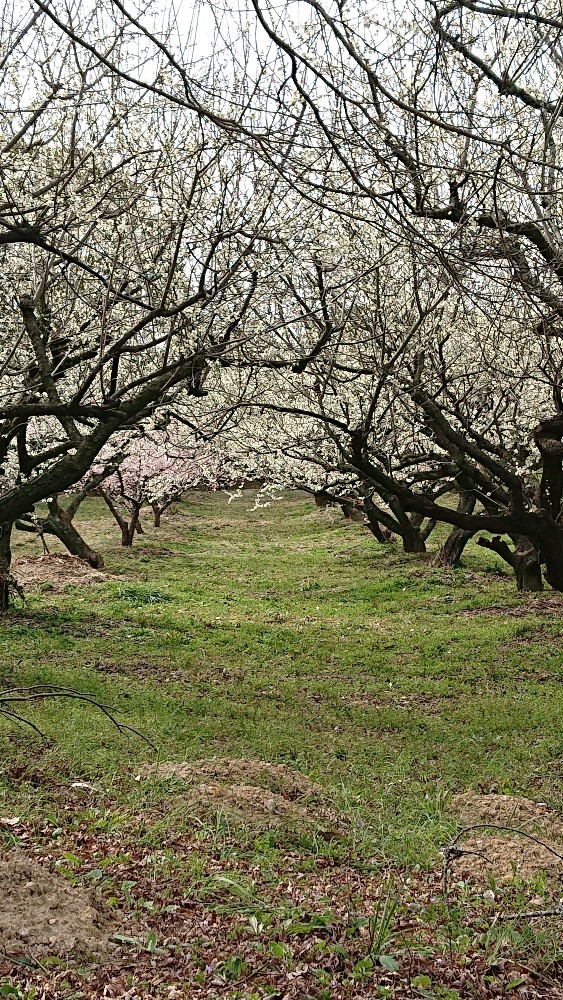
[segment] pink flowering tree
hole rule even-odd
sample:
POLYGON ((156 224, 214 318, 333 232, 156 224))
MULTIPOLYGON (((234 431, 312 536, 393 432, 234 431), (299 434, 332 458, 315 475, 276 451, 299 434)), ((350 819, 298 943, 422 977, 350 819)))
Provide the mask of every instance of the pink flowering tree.
POLYGON ((162 514, 190 488, 199 487, 216 490, 226 484, 225 459, 220 453, 196 444, 152 432, 130 442, 127 455, 111 475, 105 478, 98 490, 121 529, 122 546, 131 546, 136 533, 142 533, 141 514, 144 508, 151 508, 154 526, 160 527, 162 514))

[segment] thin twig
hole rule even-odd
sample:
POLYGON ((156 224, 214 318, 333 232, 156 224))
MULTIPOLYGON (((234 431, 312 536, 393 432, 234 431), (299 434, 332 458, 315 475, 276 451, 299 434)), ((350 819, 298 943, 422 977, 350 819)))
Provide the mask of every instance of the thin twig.
MULTIPOLYGON (((493 829, 505 832, 518 834, 534 842, 543 847, 558 858, 563 861, 563 855, 555 849, 537 837, 520 828, 487 823, 480 823, 464 828, 454 839, 446 850, 456 846, 459 840, 468 833, 478 829, 493 829)), ((463 851, 463 849, 457 849, 464 853, 469 853, 463 851)))
POLYGON ((26 725, 37 733, 41 738, 46 739, 45 734, 30 720, 18 714, 6 706, 13 703, 29 703, 50 698, 66 698, 81 701, 92 705, 98 709, 107 717, 120 733, 130 733, 140 738, 156 752, 157 748, 142 732, 131 726, 118 720, 115 716, 115 710, 109 705, 100 702, 91 695, 82 693, 72 688, 49 684, 37 684, 27 687, 17 687, 0 691, 0 714, 12 720, 26 725))
MULTIPOLYGON (((444 858, 443 875, 443 896, 446 905, 449 909, 449 875, 453 860, 466 854, 481 856, 486 863, 493 864, 484 853, 472 850, 466 850, 457 846, 459 841, 467 834, 473 831, 481 829, 491 829, 522 836, 544 848, 563 862, 563 855, 554 848, 537 837, 519 828, 489 823, 480 823, 463 828, 449 844, 441 849, 444 858)), ((563 910, 559 909, 548 915, 563 914, 563 910)), ((517 914, 510 917, 506 916, 502 919, 514 919, 517 914)), ((522 917, 535 915, 537 914, 521 914, 522 917)))
POLYGON ((563 900, 560 900, 556 908, 543 910, 504 914, 499 914, 498 918, 502 920, 506 920, 529 919, 538 917, 563 916, 563 900))

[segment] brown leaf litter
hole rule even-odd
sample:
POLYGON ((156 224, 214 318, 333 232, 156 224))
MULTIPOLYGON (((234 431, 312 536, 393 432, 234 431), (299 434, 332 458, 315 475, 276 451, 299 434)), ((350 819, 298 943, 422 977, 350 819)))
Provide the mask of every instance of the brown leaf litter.
POLYGON ((104 582, 112 578, 106 574, 93 568, 85 561, 69 554, 50 554, 39 556, 23 556, 16 559, 12 565, 12 572, 18 583, 26 590, 36 590, 47 584, 50 591, 61 592, 68 584, 85 585, 104 582))
POLYGON ((453 867, 456 876, 481 881, 493 877, 496 882, 503 883, 511 882, 516 876, 527 880, 541 871, 559 880, 563 876, 563 817, 544 803, 538 803, 528 798, 504 794, 479 794, 471 791, 455 795, 452 800, 451 808, 467 827, 490 823, 493 828, 472 830, 456 844, 462 850, 472 852, 455 859, 453 867), (494 829, 494 827, 508 827, 515 830, 521 830, 543 843, 539 843, 517 833, 494 829))
POLYGON ((82 879, 105 858, 106 891, 118 894, 124 879, 133 889, 126 906, 138 911, 141 900, 150 905, 136 916, 135 941, 86 971, 71 961, 62 966, 49 963, 26 970, 19 964, 0 961, 0 981, 33 993, 37 1000, 99 1000, 103 997, 125 1000, 221 1000, 236 996, 302 1000, 324 996, 328 976, 332 1000, 370 1000, 380 995, 409 1000, 426 991, 415 986, 419 976, 432 981, 431 995, 490 1000, 502 995, 527 1000, 563 1000, 563 993, 555 982, 561 967, 551 962, 547 968, 528 946, 509 941, 493 965, 483 921, 483 906, 467 903, 463 888, 451 886, 451 902, 464 907, 470 951, 463 942, 459 950, 435 903, 441 892, 441 871, 400 871, 391 866, 370 872, 349 867, 346 858, 317 857, 315 867, 303 870, 303 852, 289 850, 272 869, 257 864, 250 853, 219 850, 213 840, 182 833, 174 847, 179 859, 195 856, 205 873, 202 882, 167 862, 168 851, 139 844, 134 823, 114 831, 92 829, 90 821, 80 821, 53 839, 50 826, 44 825, 42 844, 31 847, 51 867, 71 853, 82 861, 74 874, 82 879), (392 972, 377 964, 361 979, 354 971, 370 946, 368 918, 377 915, 390 890, 397 904, 390 929, 389 948, 399 967, 392 972), (229 894, 216 883, 215 876, 235 884, 241 876, 273 920, 262 929, 249 919, 247 901, 223 908, 229 894), (241 963, 240 977, 233 976, 229 966, 234 957, 241 963), (272 941, 283 946, 276 955, 268 946, 272 941))
POLYGON ((199 814, 219 810, 235 821, 271 828, 287 822, 314 823, 330 821, 334 828, 336 818, 322 803, 322 788, 303 774, 284 765, 249 759, 222 758, 218 759, 204 759, 189 763, 163 762, 143 768, 143 777, 177 777, 187 785, 186 799, 189 807, 199 814))
POLYGON ((22 855, 16 855, 0 861, 0 951, 5 955, 26 957, 36 961, 49 956, 82 955, 104 957, 110 950, 110 937, 116 929, 115 919, 104 902, 93 891, 71 886, 64 878, 22 855))

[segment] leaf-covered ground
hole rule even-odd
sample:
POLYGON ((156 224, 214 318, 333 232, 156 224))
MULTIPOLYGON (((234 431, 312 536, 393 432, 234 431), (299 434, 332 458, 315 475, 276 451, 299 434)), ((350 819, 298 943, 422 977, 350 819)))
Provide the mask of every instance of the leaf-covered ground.
MULTIPOLYGON (((462 826, 451 804, 460 792, 505 795, 542 802, 552 818, 563 808, 561 599, 549 591, 538 600, 519 596, 499 565, 476 547, 469 549, 464 567, 449 571, 374 542, 364 530, 298 496, 252 511, 252 494, 229 505, 223 495, 195 494, 157 530, 147 527, 130 551, 121 549, 117 531, 95 500, 83 509, 82 525, 86 538, 106 554, 106 582, 40 586, 4 621, 0 631, 2 687, 39 683, 67 684, 116 707, 121 720, 147 734, 158 749, 118 733, 94 707, 74 701, 28 706, 25 714, 49 737, 46 745, 31 733, 2 725, 1 827, 5 858, 22 851, 76 884, 95 887, 127 928, 108 963, 25 954, 0 961, 0 995, 19 997, 151 997, 302 998, 563 996, 562 920, 556 917, 505 919, 512 913, 557 909, 563 868, 528 868, 501 880, 492 861, 488 874, 464 876, 463 859, 452 854, 444 898, 443 848, 462 826), (283 764, 298 782, 293 790, 246 776, 225 777, 201 768, 200 781, 151 773, 155 762, 195 762, 215 759, 283 764), (301 794, 300 774, 319 792, 301 794)), ((41 555, 39 542, 24 535, 15 548, 19 556, 41 555)), ((532 822, 527 832, 544 836, 532 822)))

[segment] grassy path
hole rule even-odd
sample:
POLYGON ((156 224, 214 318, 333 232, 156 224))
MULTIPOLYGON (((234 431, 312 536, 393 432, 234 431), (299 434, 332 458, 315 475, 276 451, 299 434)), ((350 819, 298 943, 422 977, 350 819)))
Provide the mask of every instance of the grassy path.
MULTIPOLYGON (((5 840, 55 861, 72 854, 69 871, 77 881, 90 871, 96 851, 106 859, 99 887, 121 907, 138 909, 141 875, 123 871, 160 844, 166 861, 152 887, 156 906, 187 892, 206 913, 225 910, 218 941, 248 925, 261 958, 252 964, 242 943, 217 961, 233 960, 226 970, 192 955, 186 968, 161 960, 172 976, 139 996, 161 996, 184 976, 178 996, 314 996, 466 996, 454 977, 437 982, 424 947, 395 937, 418 892, 428 910, 419 926, 448 928, 438 938, 436 955, 452 951, 452 928, 437 904, 439 849, 458 827, 448 807, 451 795, 470 789, 522 795, 562 809, 563 603, 552 593, 535 602, 516 594, 513 585, 477 546, 468 551, 466 568, 448 571, 374 543, 361 527, 315 511, 310 501, 294 497, 250 512, 252 496, 229 504, 222 496, 197 493, 157 530, 147 528, 130 552, 120 549, 117 534, 96 500, 83 509, 85 537, 106 554, 107 583, 32 594, 0 630, 0 661, 3 687, 44 682, 71 685, 117 707, 124 721, 148 734, 158 748, 158 759, 179 762, 213 757, 254 759, 288 765, 320 785, 331 815, 340 817, 338 835, 281 829, 269 832, 230 822, 215 802, 202 813, 187 809, 175 781, 134 781, 143 766, 157 758, 142 741, 122 736, 91 707, 76 703, 43 704, 27 714, 54 742, 43 748, 31 735, 3 726, 2 814, 18 816, 21 826, 5 829, 5 840), (349 941, 342 927, 342 885, 348 886, 347 928, 357 907, 374 917, 377 897, 390 899, 389 942, 372 943, 373 927, 359 923, 349 941), (278 929, 312 909, 321 923, 285 937, 278 929), (304 895, 302 903, 288 889, 279 903, 281 874, 297 872, 304 895), (292 946, 313 935, 321 942, 317 966, 292 946), (418 964, 402 994, 401 956, 414 947, 418 964), (373 956, 390 942, 400 969, 385 969, 373 956), (76 780, 95 786, 95 796, 68 792, 76 780), (272 969, 271 963, 286 970, 282 993, 272 969), (290 975, 300 964, 313 968, 300 977, 290 975), (334 960, 339 940, 347 956, 334 960), (177 837, 185 838, 180 860, 177 837), (119 885, 134 882, 129 895, 119 885)), ((553 973, 554 945, 549 927, 517 946, 553 973)), ((462 884, 463 908, 454 919, 458 938, 482 910, 462 884)), ((468 936, 483 963, 474 982, 482 983, 487 960, 486 929, 479 927, 468 936)), ((45 996, 96 996, 69 980, 64 992, 45 996)), ((38 543, 25 537, 15 554, 38 553, 38 543)), ((459 980, 468 964, 452 962, 459 980)), ((161 912, 160 936, 167 933, 161 912)))

